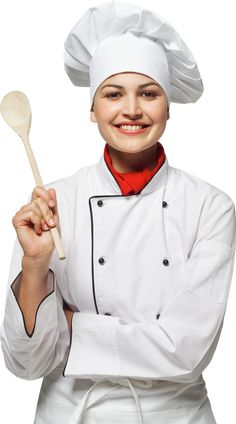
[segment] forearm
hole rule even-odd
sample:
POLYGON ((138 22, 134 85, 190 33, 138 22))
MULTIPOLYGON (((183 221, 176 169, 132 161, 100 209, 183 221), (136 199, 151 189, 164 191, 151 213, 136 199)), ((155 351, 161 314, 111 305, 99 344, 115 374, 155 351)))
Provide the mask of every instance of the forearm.
POLYGON ((33 259, 35 260, 23 258, 22 263, 22 271, 18 285, 14 288, 14 292, 17 300, 24 316, 24 319, 27 332, 30 336, 32 333, 34 328, 37 310, 41 302, 45 299, 47 295, 53 291, 53 280, 48 280, 49 266, 49 259, 43 262, 39 260, 33 259))
MULTIPOLYGON (((49 261, 43 264, 39 260, 39 262, 23 258, 22 263, 22 272, 20 278, 20 282, 14 290, 15 295, 23 314, 26 328, 28 334, 31 335, 33 331, 36 319, 37 310, 40 304, 53 290, 53 281, 48 278, 49 270, 49 261)), ((73 314, 69 307, 64 302, 64 311, 67 321, 69 329, 70 331, 73 314)))

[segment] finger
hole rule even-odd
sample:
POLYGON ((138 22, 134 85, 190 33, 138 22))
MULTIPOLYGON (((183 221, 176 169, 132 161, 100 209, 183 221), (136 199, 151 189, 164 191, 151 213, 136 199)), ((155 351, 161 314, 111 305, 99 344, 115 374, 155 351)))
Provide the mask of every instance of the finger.
POLYGON ((47 191, 45 188, 37 186, 34 190, 32 196, 32 200, 35 201, 40 197, 43 199, 44 199, 48 206, 49 207, 52 209, 53 213, 54 214, 58 215, 56 193, 55 189, 51 188, 50 187, 47 191))
MULTIPOLYGON (((27 224, 27 219, 28 221, 28 227, 30 223, 35 226, 34 227, 36 233, 41 235, 42 231, 48 231, 51 229, 50 228, 45 221, 42 215, 42 213, 40 207, 38 203, 38 199, 37 199, 32 202, 28 204, 22 206, 13 219, 13 225, 16 227, 22 226, 26 226, 27 224), (35 218, 35 215, 37 215, 37 218, 35 218)), ((45 203, 44 208, 46 209, 48 208, 46 203, 47 202, 41 201, 45 203)), ((55 226, 55 223, 52 225, 55 226)))
POLYGON ((39 214, 39 215, 46 223, 48 225, 53 228, 57 223, 57 221, 56 216, 54 220, 54 215, 51 209, 52 208, 49 208, 47 203, 43 197, 37 197, 37 198, 27 205, 23 206, 20 210, 35 210, 35 212, 39 214))
POLYGON ((32 195, 32 201, 33 201, 40 197, 44 199, 47 204, 49 204, 50 200, 54 200, 51 196, 50 192, 44 188, 38 186, 34 188, 32 195))
POLYGON ((57 202, 57 198, 55 189, 51 188, 48 189, 48 190, 51 196, 51 198, 49 202, 49 207, 51 207, 53 211, 54 214, 58 214, 57 202))
POLYGON ((60 235, 61 237, 60 220, 58 210, 57 196, 56 191, 54 188, 50 188, 49 190, 51 195, 54 200, 55 206, 53 207, 52 208, 53 213, 56 220, 57 229, 58 229, 60 235))
POLYGON ((38 200, 34 200, 34 201, 26 205, 22 206, 19 212, 32 211, 33 211, 39 216, 40 222, 40 228, 42 228, 43 230, 47 230, 50 228, 44 226, 44 229, 42 226, 42 222, 46 223, 45 222, 44 219, 43 219, 41 210, 37 201, 38 200))
POLYGON ((50 228, 47 224, 43 218, 41 218, 41 227, 43 231, 47 231, 51 229, 50 228))
POLYGON ((48 205, 45 201, 45 200, 40 197, 35 201, 38 203, 42 216, 44 219, 47 225, 51 228, 51 227, 55 227, 57 223, 57 219, 55 215, 54 215, 52 211, 48 206, 48 205))
POLYGON ((34 229, 37 234, 40 235, 42 234, 42 231, 41 224, 36 223, 35 225, 34 223, 34 229))
POLYGON ((45 231, 56 225, 57 221, 55 217, 55 221, 54 218, 53 213, 51 210, 48 206, 44 199, 40 198, 37 198, 37 199, 28 204, 23 206, 20 210, 19 213, 27 212, 32 213, 34 213, 38 215, 40 223, 40 228, 41 228, 45 231), (52 219, 54 220, 50 223, 51 218, 52 219), (46 215, 47 219, 45 217, 46 215))
POLYGON ((41 234, 42 230, 41 229, 41 216, 31 209, 32 210, 26 210, 17 212, 13 218, 12 221, 13 224, 16 229, 22 227, 30 226, 34 227, 35 232, 39 234, 41 234))
POLYGON ((20 211, 34 210, 35 212, 39 214, 39 216, 42 216, 42 214, 38 204, 37 200, 36 200, 32 201, 32 202, 22 206, 20 209, 20 211))

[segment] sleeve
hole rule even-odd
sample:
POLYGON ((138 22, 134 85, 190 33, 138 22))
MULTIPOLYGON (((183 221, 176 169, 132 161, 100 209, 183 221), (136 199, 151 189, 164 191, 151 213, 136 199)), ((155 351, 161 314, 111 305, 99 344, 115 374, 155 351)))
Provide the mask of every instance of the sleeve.
POLYGON ((100 376, 119 377, 123 376, 140 379, 155 379, 168 380, 182 383, 196 381, 211 360, 218 342, 223 323, 233 270, 235 246, 236 225, 234 204, 226 194, 220 192, 208 197, 204 204, 199 222, 197 236, 185 265, 184 279, 177 290, 170 298, 168 302, 164 307, 160 317, 155 323, 129 322, 121 317, 100 315, 79 312, 74 314, 72 324, 72 334, 70 351, 64 372, 65 376, 79 376, 83 378, 96 378, 100 376))
POLYGON ((23 314, 17 301, 15 294, 19 280, 21 269, 22 249, 17 239, 16 241, 11 262, 9 280, 10 285, 8 289, 6 302, 5 313, 0 335, 1 339, 1 344, 6 366, 12 373, 21 378, 30 380, 42 377, 47 374, 63 361, 68 350, 70 337, 67 323, 63 309, 63 301, 56 283, 56 273, 50 270, 48 278, 48 292, 46 296, 39 305, 37 310, 34 329, 32 335, 28 334, 25 327, 23 314))

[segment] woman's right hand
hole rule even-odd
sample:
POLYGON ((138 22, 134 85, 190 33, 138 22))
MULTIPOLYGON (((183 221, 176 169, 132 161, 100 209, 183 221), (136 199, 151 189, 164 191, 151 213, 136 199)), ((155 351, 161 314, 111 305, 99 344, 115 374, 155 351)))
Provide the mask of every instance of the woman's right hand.
POLYGON ((30 259, 42 260, 50 258, 54 249, 54 245, 50 231, 50 228, 57 226, 60 232, 57 205, 56 193, 54 189, 49 189, 47 190, 41 187, 35 187, 35 188, 32 194, 31 202, 23 206, 15 215, 12 220, 12 222, 16 231, 18 239, 24 252, 24 257, 30 259))

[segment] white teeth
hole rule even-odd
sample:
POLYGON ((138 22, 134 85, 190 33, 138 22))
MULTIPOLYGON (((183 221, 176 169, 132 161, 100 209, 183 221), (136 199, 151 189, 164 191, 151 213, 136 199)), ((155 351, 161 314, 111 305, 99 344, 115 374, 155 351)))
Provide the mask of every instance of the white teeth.
POLYGON ((143 126, 139 125, 122 125, 118 127, 121 128, 119 129, 131 131, 135 131, 139 130, 143 128, 143 126))

